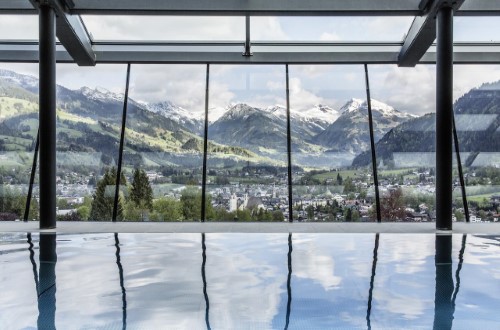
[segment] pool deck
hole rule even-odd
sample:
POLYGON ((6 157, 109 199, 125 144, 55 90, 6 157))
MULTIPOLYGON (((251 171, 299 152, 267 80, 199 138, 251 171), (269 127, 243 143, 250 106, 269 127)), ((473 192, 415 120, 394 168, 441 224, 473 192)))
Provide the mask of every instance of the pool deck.
MULTIPOLYGON (((436 233, 435 223, 319 223, 315 222, 287 223, 263 223, 255 222, 245 223, 225 222, 211 222, 207 223, 193 222, 103 222, 57 222, 57 229, 39 230, 39 222, 0 222, 0 232, 45 232, 68 233, 185 233, 436 233)), ((477 234, 500 234, 500 223, 454 223, 452 233, 477 234)))

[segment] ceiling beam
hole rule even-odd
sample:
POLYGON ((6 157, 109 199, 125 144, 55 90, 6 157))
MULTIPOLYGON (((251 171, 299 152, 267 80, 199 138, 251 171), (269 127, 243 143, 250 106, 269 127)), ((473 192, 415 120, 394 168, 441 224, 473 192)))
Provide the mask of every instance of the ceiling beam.
POLYGON ((56 35, 60 42, 66 49, 69 55, 73 58, 74 62, 81 66, 94 66, 96 62, 96 56, 92 46, 91 39, 85 26, 79 15, 73 15, 68 13, 70 9, 74 8, 74 4, 72 0, 30 0, 26 2, 33 4, 31 5, 37 9, 41 2, 49 3, 56 13, 56 35))
MULTIPOLYGON (((97 57, 96 64, 111 63, 126 63, 193 64, 209 63, 216 64, 363 64, 398 64, 398 55, 402 43, 371 44, 363 43, 272 43, 256 42, 252 44, 253 56, 246 57, 241 55, 244 48, 244 43, 226 42, 188 43, 177 42, 175 43, 160 43, 152 44, 136 43, 97 43, 94 47, 97 57)), ((454 64, 500 64, 500 43, 455 43, 454 48, 454 64)), ((19 62, 34 63, 38 62, 38 42, 22 42, 0 41, 0 62, 19 62)), ((75 63, 73 59, 60 43, 56 48, 56 60, 61 63, 75 63)), ((425 55, 420 59, 419 64, 434 64, 436 60, 435 46, 431 46, 425 55)))
POLYGON ((92 47, 91 40, 86 28, 79 15, 70 15, 66 13, 62 13, 56 17, 56 33, 59 40, 78 65, 83 66, 94 66, 96 62, 96 55, 92 47))
MULTIPOLYGON (((321 0, 311 0, 307 1, 299 0, 212 0, 208 1, 202 0, 123 0, 119 1, 113 0, 86 0, 85 2, 79 1, 67 12, 73 15, 83 14, 106 15, 118 14, 123 15, 195 15, 220 16, 229 15, 234 16, 257 15, 288 16, 417 16, 422 15, 423 10, 416 5, 414 0, 331 0, 327 1, 321 0)), ((500 16, 500 0, 466 0, 459 10, 454 14, 457 16, 500 16)), ((36 10, 31 5, 29 0, 0 0, 0 14, 36 14, 36 10)))
MULTIPOLYGON (((75 2, 75 7, 70 10, 70 14, 121 15, 201 15, 222 16, 226 15, 237 16, 253 15, 270 16, 292 16, 296 15, 305 16, 353 15, 374 16, 382 15, 387 16, 409 16, 417 15, 419 11, 413 0, 326 0, 250 0, 165 0, 87 0, 75 2)), ((0 12, 31 10, 20 0, 1 0, 0 5, 0 12)))
POLYGON ((415 17, 415 18, 407 34, 400 52, 398 56, 399 61, 398 65, 402 67, 411 67, 416 65, 432 44, 436 37, 436 16, 439 9, 446 5, 451 6, 456 12, 465 0, 421 0, 419 7, 426 13, 424 15, 415 17))

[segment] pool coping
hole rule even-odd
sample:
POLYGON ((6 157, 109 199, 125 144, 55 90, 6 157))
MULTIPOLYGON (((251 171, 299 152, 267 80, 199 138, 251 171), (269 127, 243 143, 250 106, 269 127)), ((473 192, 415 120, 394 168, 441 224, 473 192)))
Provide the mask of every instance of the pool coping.
MULTIPOLYGON (((247 222, 243 223, 231 222, 120 222, 58 222, 56 229, 39 229, 39 223, 35 221, 29 222, 0 222, 0 232, 44 232, 67 233, 184 233, 442 233, 435 228, 435 223, 321 223, 317 222, 273 223, 247 222)), ((500 223, 453 223, 453 229, 450 233, 479 234, 500 234, 500 223)))

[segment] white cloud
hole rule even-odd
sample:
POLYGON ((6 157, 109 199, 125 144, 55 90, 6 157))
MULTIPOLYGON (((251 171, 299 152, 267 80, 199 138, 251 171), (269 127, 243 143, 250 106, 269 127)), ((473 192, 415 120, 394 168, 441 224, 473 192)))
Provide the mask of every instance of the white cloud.
POLYGON ((301 80, 298 78, 289 78, 290 90, 290 107, 297 110, 304 110, 308 109, 317 104, 325 103, 324 99, 307 90, 302 87, 301 80))
POLYGON ((205 80, 206 66, 202 65, 132 65, 131 70, 130 90, 129 95, 132 99, 148 102, 153 102, 170 101, 189 110, 196 111, 204 111, 205 93, 205 80))
POLYGON ((276 17, 251 17, 251 40, 263 40, 268 41, 272 40, 277 41, 289 40, 290 38, 284 31, 282 27, 281 20, 276 17))
POLYGON ((333 32, 323 32, 320 37, 319 39, 322 41, 340 41, 341 39, 341 37, 337 34, 333 32))
POLYGON ((245 24, 244 17, 232 17, 228 16, 222 17, 172 16, 96 16, 84 15, 83 19, 88 29, 95 40, 194 40, 244 40, 245 36, 245 24))
POLYGON ((435 66, 431 65, 418 65, 413 68, 402 68, 395 65, 374 65, 369 67, 371 96, 376 99, 388 104, 392 106, 398 110, 415 114, 420 115, 431 112, 435 112, 435 99, 436 95, 435 88, 435 66))
POLYGON ((0 39, 19 39, 38 40, 39 35, 38 28, 38 15, 2 15, 0 21, 0 39))
POLYGON ((500 80, 500 65, 454 65, 454 98, 455 100, 472 89, 480 86, 485 83, 490 82, 495 82, 500 80))

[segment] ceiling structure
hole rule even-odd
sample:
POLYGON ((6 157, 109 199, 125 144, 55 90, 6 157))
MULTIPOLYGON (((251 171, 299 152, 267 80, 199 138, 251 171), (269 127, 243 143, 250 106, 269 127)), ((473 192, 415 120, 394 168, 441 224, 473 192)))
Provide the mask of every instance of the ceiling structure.
MULTIPOLYGON (((436 35, 436 13, 442 5, 452 5, 455 16, 500 16, 500 0, 317 0, 140 0, 1 0, 0 5, 0 15, 36 15, 39 2, 49 2, 55 10, 58 42, 56 49, 57 62, 73 62, 83 66, 92 66, 98 63, 187 63, 272 64, 284 63, 293 64, 317 64, 392 63, 401 66, 414 66, 419 63, 435 63, 436 55, 434 43, 436 35), (97 41, 92 39, 91 34, 80 15, 120 16, 145 15, 164 16, 166 20, 171 16, 236 16, 245 18, 245 40, 227 41, 137 41, 97 41), (326 41, 256 41, 251 39, 250 18, 261 16, 300 17, 329 16, 355 17, 364 16, 414 16, 413 21, 405 35, 404 40, 392 42, 326 41)), ((454 44, 454 63, 500 63, 500 43, 490 42, 462 42, 454 44)), ((0 41, 0 62, 38 62, 38 41, 5 39, 0 41)))

